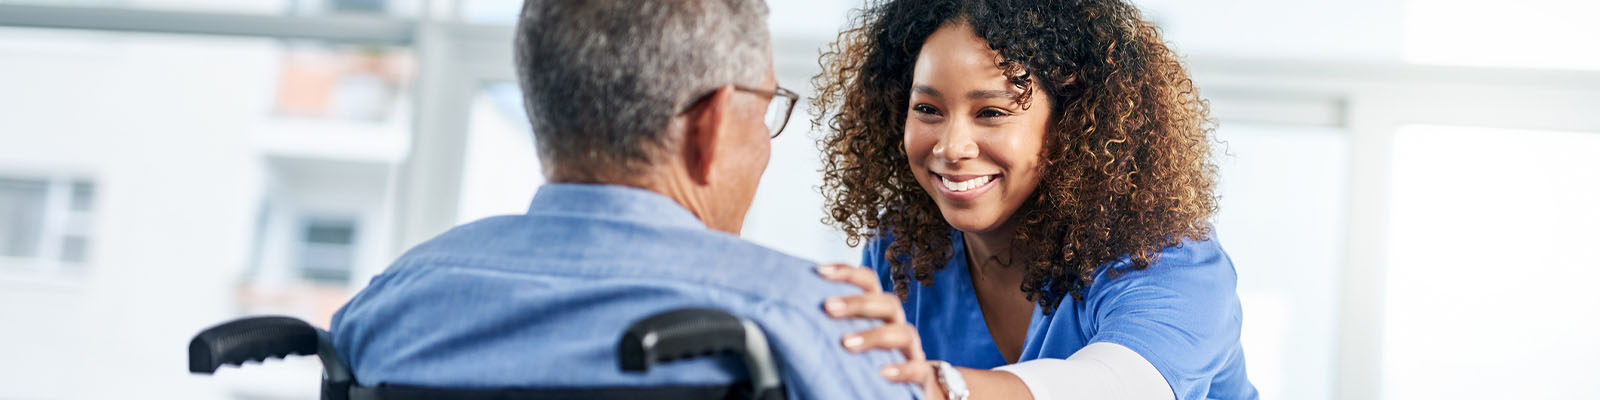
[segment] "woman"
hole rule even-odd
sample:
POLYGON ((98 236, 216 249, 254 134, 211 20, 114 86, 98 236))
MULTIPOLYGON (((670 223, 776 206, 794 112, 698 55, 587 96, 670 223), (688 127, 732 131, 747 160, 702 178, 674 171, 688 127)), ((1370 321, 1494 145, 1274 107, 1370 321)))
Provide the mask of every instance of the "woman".
POLYGON ((852 245, 867 239, 863 268, 832 266, 819 269, 825 277, 865 287, 866 295, 828 300, 823 307, 836 318, 875 318, 887 325, 842 339, 850 350, 895 349, 905 354, 909 362, 883 369, 888 380, 921 384, 934 398, 964 398, 962 384, 977 398, 1253 398, 1257 396, 1245 373, 1239 338, 1241 318, 1232 264, 1212 236, 1208 220, 1216 209, 1206 104, 1195 93, 1184 67, 1134 6, 1118 0, 919 0, 870 3, 824 56, 814 123, 826 126, 823 187, 832 221, 846 232, 852 245))

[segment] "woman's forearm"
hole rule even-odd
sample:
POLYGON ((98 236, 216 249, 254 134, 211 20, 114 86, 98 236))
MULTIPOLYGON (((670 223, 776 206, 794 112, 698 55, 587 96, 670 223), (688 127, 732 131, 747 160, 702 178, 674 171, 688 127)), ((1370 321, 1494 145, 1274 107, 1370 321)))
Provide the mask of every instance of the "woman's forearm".
POLYGON ((1172 390, 1160 372, 1147 360, 1127 347, 1109 342, 1097 342, 1083 348, 1067 359, 1038 359, 996 368, 997 372, 1004 371, 1009 374, 1038 400, 1072 399, 1155 400, 1170 400, 1174 398, 1172 390))

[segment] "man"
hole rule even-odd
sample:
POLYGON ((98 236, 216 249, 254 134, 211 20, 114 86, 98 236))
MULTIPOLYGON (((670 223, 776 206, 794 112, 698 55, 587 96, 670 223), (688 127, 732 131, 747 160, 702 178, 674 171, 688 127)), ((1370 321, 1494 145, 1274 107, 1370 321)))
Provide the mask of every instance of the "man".
POLYGON ((709 359, 661 365, 644 374, 620 371, 614 347, 627 324, 656 312, 687 307, 714 307, 757 322, 766 331, 784 371, 783 377, 792 398, 905 398, 921 395, 915 387, 886 383, 878 368, 902 360, 891 352, 846 353, 838 344, 844 334, 873 326, 868 320, 834 321, 818 306, 829 296, 856 294, 855 288, 819 279, 812 263, 742 241, 736 238, 770 154, 770 136, 780 132, 797 98, 775 84, 765 5, 761 0, 660 0, 636 1, 529 0, 517 28, 516 63, 548 184, 539 189, 526 215, 488 218, 461 226, 410 250, 334 316, 333 339, 362 385, 381 384, 475 388, 634 386, 725 384, 737 378, 737 364, 709 359))

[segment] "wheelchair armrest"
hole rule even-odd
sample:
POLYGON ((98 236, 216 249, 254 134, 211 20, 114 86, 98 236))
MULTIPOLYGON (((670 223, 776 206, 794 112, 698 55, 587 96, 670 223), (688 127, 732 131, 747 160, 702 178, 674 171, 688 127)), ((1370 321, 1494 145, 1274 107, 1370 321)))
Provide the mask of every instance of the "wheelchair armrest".
POLYGON ((749 373, 752 387, 757 396, 777 390, 781 383, 774 358, 763 331, 754 323, 716 309, 679 309, 650 316, 629 326, 618 345, 619 364, 624 371, 646 372, 652 364, 731 353, 741 356, 749 373))
POLYGON ((303 321, 287 317, 249 317, 228 322, 204 330, 195 336, 189 345, 189 369, 191 373, 211 374, 224 365, 238 366, 248 361, 263 361, 269 358, 282 358, 292 355, 307 355, 316 354, 318 347, 318 330, 303 321))
POLYGON ((330 334, 299 319, 279 316, 241 318, 206 329, 194 337, 189 346, 189 369, 192 374, 211 374, 224 365, 239 366, 248 361, 260 362, 270 358, 282 358, 292 355, 318 355, 322 362, 325 378, 332 383, 343 383, 354 382, 349 369, 333 347, 330 334))

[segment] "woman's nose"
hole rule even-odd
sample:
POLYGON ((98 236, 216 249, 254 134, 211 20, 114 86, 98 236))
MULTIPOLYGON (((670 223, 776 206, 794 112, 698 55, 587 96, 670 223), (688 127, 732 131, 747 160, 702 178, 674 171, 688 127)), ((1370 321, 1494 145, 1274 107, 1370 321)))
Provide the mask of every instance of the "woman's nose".
POLYGON ((957 124, 946 128, 933 149, 933 155, 945 162, 952 163, 977 157, 979 153, 979 147, 972 137, 970 130, 957 124))

